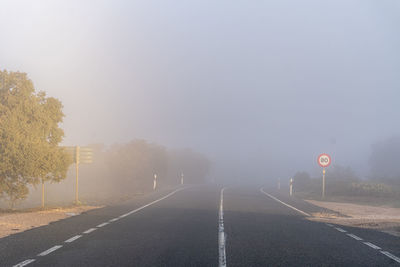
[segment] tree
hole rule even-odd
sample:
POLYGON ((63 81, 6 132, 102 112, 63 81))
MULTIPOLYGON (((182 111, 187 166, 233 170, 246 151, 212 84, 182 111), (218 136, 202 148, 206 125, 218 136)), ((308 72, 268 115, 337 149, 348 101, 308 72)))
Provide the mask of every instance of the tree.
POLYGON ((310 187, 311 179, 310 174, 304 171, 299 171, 301 172, 296 172, 294 176, 293 175, 294 187, 296 191, 302 191, 306 190, 310 187))
POLYGON ((69 156, 59 145, 64 135, 63 131, 59 126, 64 116, 61 102, 55 98, 49 97, 43 92, 36 93, 32 82, 27 77, 26 73, 0 71, 0 191, 1 196, 7 196, 13 205, 17 200, 25 198, 28 194, 27 185, 36 185, 41 182, 50 181, 58 182, 66 177, 68 167, 72 160, 69 156))
POLYGON ((400 152, 400 134, 386 139, 376 143, 372 145, 372 149, 371 154, 369 159, 369 163, 371 170, 372 177, 373 179, 400 183, 400 165, 398 160, 400 152))
POLYGON ((151 190, 153 185, 153 180, 154 174, 157 174, 158 179, 165 179, 168 166, 168 159, 166 149, 163 147, 155 144, 151 144, 143 140, 135 140, 125 144, 113 145, 107 152, 107 157, 106 161, 109 167, 110 173, 115 179, 115 184, 119 184, 119 188, 123 191, 131 192, 134 191, 140 191, 142 192, 151 190))

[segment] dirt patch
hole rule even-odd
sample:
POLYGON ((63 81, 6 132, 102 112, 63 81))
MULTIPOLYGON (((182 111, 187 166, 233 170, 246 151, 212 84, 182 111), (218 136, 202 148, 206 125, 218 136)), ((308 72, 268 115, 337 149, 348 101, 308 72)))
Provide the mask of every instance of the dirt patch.
POLYGON ((47 225, 52 222, 64 219, 69 217, 78 215, 86 211, 98 208, 101 206, 76 206, 78 207, 56 208, 41 210, 22 211, 8 212, 0 212, 0 238, 16 233, 20 232, 37 227, 47 225))
POLYGON ((387 206, 375 206, 363 205, 348 203, 329 202, 310 200, 305 200, 314 205, 345 215, 347 217, 338 216, 332 213, 313 213, 311 220, 331 223, 348 226, 375 229, 389 233, 393 235, 400 236, 400 208, 395 208, 387 206))

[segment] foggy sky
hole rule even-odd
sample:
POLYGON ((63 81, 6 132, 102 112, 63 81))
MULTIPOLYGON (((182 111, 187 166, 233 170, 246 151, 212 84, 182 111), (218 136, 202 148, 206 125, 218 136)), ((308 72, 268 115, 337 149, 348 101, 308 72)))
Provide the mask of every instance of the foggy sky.
POLYGON ((288 177, 298 170, 306 170, 317 174, 316 156, 322 152, 331 153, 335 164, 350 165, 362 176, 368 174, 367 160, 372 143, 400 132, 399 116, 400 112, 400 1, 386 1, 221 1, 27 1, 3 0, 0 7, 0 69, 27 72, 37 88, 63 101, 66 116, 63 126, 66 134, 64 145, 125 142, 135 138, 142 138, 171 147, 189 147, 207 154, 214 161, 215 175, 236 175, 236 179, 244 179, 288 177))

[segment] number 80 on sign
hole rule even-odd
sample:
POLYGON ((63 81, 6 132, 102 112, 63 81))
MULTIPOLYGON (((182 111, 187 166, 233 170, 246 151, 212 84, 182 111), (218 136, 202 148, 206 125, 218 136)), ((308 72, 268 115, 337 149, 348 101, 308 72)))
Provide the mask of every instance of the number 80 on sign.
POLYGON ((318 158, 318 163, 321 167, 325 168, 329 166, 331 163, 331 157, 329 155, 324 153, 324 154, 319 155, 318 158))

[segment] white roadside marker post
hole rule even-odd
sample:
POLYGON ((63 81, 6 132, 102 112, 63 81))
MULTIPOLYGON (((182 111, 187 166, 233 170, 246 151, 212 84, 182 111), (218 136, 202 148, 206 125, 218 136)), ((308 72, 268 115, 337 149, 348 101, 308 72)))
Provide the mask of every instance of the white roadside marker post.
POLYGON ((293 178, 290 178, 290 196, 294 195, 293 194, 293 178))
POLYGON ((156 190, 157 184, 157 174, 154 174, 153 186, 153 190, 156 190))

